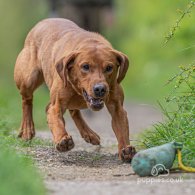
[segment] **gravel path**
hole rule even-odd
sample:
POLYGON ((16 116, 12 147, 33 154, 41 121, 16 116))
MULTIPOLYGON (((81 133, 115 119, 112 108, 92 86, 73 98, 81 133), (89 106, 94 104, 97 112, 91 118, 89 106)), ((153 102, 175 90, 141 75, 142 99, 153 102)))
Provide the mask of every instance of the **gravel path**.
MULTIPOLYGON (((168 177, 146 178, 141 178, 134 174, 129 164, 125 164, 118 160, 117 153, 117 142, 110 124, 110 117, 106 109, 95 113, 83 111, 83 114, 91 128, 95 130, 101 137, 101 146, 94 146, 85 142, 80 136, 73 122, 68 115, 65 116, 67 129, 74 139, 75 145, 74 149, 66 153, 60 153, 55 151, 53 147, 46 146, 40 147, 30 148, 29 151, 33 156, 39 169, 45 178, 45 183, 48 190, 48 194, 55 195, 78 195, 86 195, 87 193, 91 195, 103 195, 134 194, 146 194, 144 195, 155 194, 192 194, 195 189, 195 174, 179 173, 171 173, 168 177)), ((125 107, 128 113, 130 128, 131 139, 135 139, 136 135, 153 124, 162 120, 162 116, 159 111, 149 105, 133 104, 126 104, 125 107)), ((39 131, 36 136, 45 139, 52 139, 50 131, 39 131)))

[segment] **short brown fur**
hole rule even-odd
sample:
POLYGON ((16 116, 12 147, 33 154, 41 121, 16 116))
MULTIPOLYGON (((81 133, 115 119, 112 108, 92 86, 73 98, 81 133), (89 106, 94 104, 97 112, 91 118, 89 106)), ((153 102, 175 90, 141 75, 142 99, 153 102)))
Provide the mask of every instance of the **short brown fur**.
POLYGON ((69 20, 63 19, 47 19, 38 23, 29 33, 25 41, 24 47, 20 53, 15 64, 14 79, 22 97, 22 101, 23 115, 19 137, 25 140, 30 140, 35 136, 35 132, 32 111, 32 107, 33 93, 35 89, 45 82, 50 91, 50 102, 46 108, 48 124, 52 132, 54 142, 58 151, 68 151, 74 147, 74 143, 71 136, 67 132, 65 126, 65 121, 62 114, 68 109, 80 133, 86 142, 96 145, 100 145, 100 137, 92 130, 88 126, 82 117, 79 110, 84 109, 88 107, 96 111, 102 108, 105 104, 112 118, 112 126, 118 142, 118 146, 119 158, 130 161, 135 153, 134 147, 130 146, 129 139, 129 129, 127 115, 123 107, 124 96, 120 83, 124 78, 128 68, 129 62, 127 56, 120 52, 113 49, 110 43, 100 35, 96 33, 85 31, 69 20), (94 88, 98 83, 105 87, 104 94, 100 98, 95 95, 94 88))

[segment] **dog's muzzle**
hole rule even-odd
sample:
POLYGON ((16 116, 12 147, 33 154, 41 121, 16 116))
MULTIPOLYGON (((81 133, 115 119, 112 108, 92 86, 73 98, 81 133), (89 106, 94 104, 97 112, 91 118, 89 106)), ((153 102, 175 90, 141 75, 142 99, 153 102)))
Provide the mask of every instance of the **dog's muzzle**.
POLYGON ((88 104, 91 109, 95 111, 97 111, 103 108, 104 106, 104 102, 102 98, 95 98, 89 95, 88 94, 84 89, 83 92, 83 96, 85 100, 88 104))

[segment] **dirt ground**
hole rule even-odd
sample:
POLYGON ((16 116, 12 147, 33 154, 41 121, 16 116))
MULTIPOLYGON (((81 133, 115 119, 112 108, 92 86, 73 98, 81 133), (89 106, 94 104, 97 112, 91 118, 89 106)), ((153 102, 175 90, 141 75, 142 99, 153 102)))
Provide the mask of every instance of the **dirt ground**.
MULTIPOLYGON (((118 160, 117 153, 117 142, 111 127, 110 117, 107 111, 105 109, 95 113, 84 111, 84 115, 88 124, 101 136, 101 146, 94 146, 85 142, 80 136, 73 122, 68 115, 65 116, 67 129, 72 136, 75 143, 75 148, 67 153, 59 153, 52 147, 44 147, 29 148, 29 151, 33 156, 38 167, 44 178, 46 187, 48 190, 48 194, 55 195, 72 195, 76 194, 83 195, 89 194, 92 195, 96 195, 141 194, 149 195, 150 194, 178 194, 192 194, 195 189, 195 174, 179 173, 173 173, 168 176, 141 178, 133 173, 130 164, 125 164, 118 160)), ((148 105, 138 104, 125 104, 128 115, 130 126, 131 139, 135 139, 136 135, 141 132, 146 128, 157 122, 162 121, 162 116, 160 112, 153 107, 148 105)), ((37 136, 43 139, 52 139, 50 131, 41 131, 37 132, 37 136)), ((135 145, 136 145, 136 142, 131 142, 135 145)))

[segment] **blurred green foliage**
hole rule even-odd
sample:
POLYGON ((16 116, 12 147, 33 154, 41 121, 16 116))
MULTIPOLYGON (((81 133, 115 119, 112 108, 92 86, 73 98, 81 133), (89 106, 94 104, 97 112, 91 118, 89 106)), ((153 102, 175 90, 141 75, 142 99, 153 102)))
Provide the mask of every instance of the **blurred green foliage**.
MULTIPOLYGON (((165 102, 163 105, 159 103, 166 119, 163 123, 159 123, 155 124, 153 128, 145 131, 140 135, 142 146, 149 148, 154 146, 158 146, 172 141, 175 141, 183 143, 182 156, 182 161, 188 166, 195 167, 195 116, 195 62, 193 62, 188 65, 179 65, 180 72, 179 70, 172 78, 168 80, 167 84, 172 84, 172 86, 168 96, 165 98, 165 102)), ((166 43, 167 43, 174 38, 180 24, 186 16, 190 14, 192 9, 195 5, 195 1, 190 1, 187 5, 184 11, 180 10, 181 15, 177 20, 175 24, 171 27, 170 31, 166 36, 166 43)))
MULTIPOLYGON (((21 117, 21 98, 19 92, 16 88, 13 78, 13 74, 15 61, 18 54, 23 46, 24 40, 29 30, 40 20, 48 16, 48 0, 18 0, 14 1, 10 0, 5 1, 0 1, 0 15, 1 19, 0 42, 0 115, 6 120, 10 122, 10 126, 12 129, 19 128, 21 117)), ((44 114, 46 105, 49 99, 47 89, 43 87, 35 97, 35 120, 37 120, 39 129, 46 126, 46 118, 44 114)))
MULTIPOLYGON (((181 27, 173 38, 168 44, 165 44, 165 37, 174 23, 181 14, 179 10, 183 10, 188 2, 187 0, 175 0, 171 1, 167 0, 162 1, 160 0, 143 1, 139 0, 135 1, 115 0, 114 18, 114 22, 111 28, 105 28, 103 33, 113 45, 116 49, 120 50, 128 55, 130 60, 130 68, 126 77, 123 83, 126 95, 126 100, 133 99, 137 101, 150 102, 154 103, 158 99, 163 98, 168 92, 172 86, 164 86, 167 80, 176 72, 177 68, 180 64, 189 64, 193 59, 193 55, 195 48, 194 40, 195 30, 193 23, 195 16, 193 11, 190 17, 186 17, 182 22, 181 27)), ((18 128, 21 118, 21 98, 13 80, 13 71, 16 58, 23 46, 24 40, 28 32, 37 22, 43 18, 48 17, 49 9, 47 0, 19 0, 15 1, 8 0, 4 1, 0 1, 0 15, 2 19, 1 23, 0 38, 0 111, 3 117, 12 122, 12 129, 18 128)), ((34 95, 34 116, 35 124, 37 129, 45 128, 46 124, 45 107, 49 100, 48 90, 43 86, 36 91, 34 95)))
POLYGON ((0 181, 1 185, 0 190, 0 194, 5 195, 15 194, 16 195, 32 195, 39 194, 43 195, 46 194, 46 191, 42 180, 40 176, 37 172, 30 158, 18 154, 12 149, 14 148, 10 149, 3 139, 4 139, 1 135, 0 138, 0 145, 1 149, 0 154, 0 181))
POLYGON ((192 10, 191 14, 183 19, 178 30, 175 35, 168 44, 165 44, 167 34, 177 20, 181 15, 186 6, 190 2, 187 0, 158 0, 144 1, 142 0, 130 1, 121 0, 116 2, 116 20, 113 29, 107 29, 105 32, 106 37, 112 42, 115 48, 121 50, 129 56, 130 62, 130 68, 123 84, 126 93, 131 99, 145 101, 154 102, 158 99, 162 99, 166 95, 167 95, 172 86, 163 86, 167 81, 176 71, 181 64, 189 64, 194 60, 195 44, 194 38, 195 36, 195 28, 194 24, 195 18, 195 11, 192 10))
MULTIPOLYGON (((1 0, 0 5, 1 28, 0 31, 0 149, 1 147, 0 154, 0 194, 8 195, 13 194, 17 195, 46 194, 46 192, 41 178, 35 169, 31 160, 31 159, 20 154, 13 148, 15 144, 14 139, 10 140, 9 138, 10 130, 14 130, 19 127, 19 125, 21 118, 21 99, 13 81, 13 74, 14 66, 17 55, 23 46, 24 38, 31 27, 39 20, 47 15, 48 7, 45 0, 18 0, 14 1, 10 0, 5 1, 1 0)), ((46 96, 44 91, 38 95, 39 100, 35 101, 42 103, 46 96)), ((37 109, 36 116, 39 117, 39 109, 37 109)))
MULTIPOLYGON (((172 86, 164 86, 167 80, 176 72, 178 65, 191 63, 194 59, 195 43, 194 44, 195 28, 194 22, 195 20, 195 12, 191 12, 190 17, 185 17, 182 21, 181 26, 173 38, 166 45, 165 43, 167 34, 179 16, 181 16, 182 12, 189 0, 155 0, 147 1, 139 0, 133 1, 121 0, 119 1, 115 0, 116 5, 114 12, 115 18, 112 28, 104 28, 104 34, 116 49, 120 50, 128 55, 130 60, 130 69, 123 83, 126 95, 130 99, 152 102, 162 98, 167 95, 172 86)), ((8 150, 11 143, 15 143, 14 139, 9 143, 3 139, 10 134, 6 129, 13 130, 19 127, 21 116, 21 98, 13 80, 13 71, 16 58, 23 46, 24 40, 29 30, 40 20, 48 16, 49 9, 47 0, 0 0, 0 7, 1 26, 0 35, 0 131, 0 145, 1 149, 0 156, 0 172, 1 194, 17 194, 44 194, 44 190, 42 184, 39 180, 33 167, 29 166, 33 163, 24 157, 19 157, 14 150, 8 150)), ((41 87, 34 95, 34 114, 36 129, 46 128, 46 117, 44 111, 49 99, 48 91, 45 87, 41 87)), ((153 134, 154 138, 148 139, 148 143, 153 144, 157 143, 158 134, 153 134)), ((167 135, 166 128, 162 128, 162 126, 158 126, 159 132, 163 131, 164 135, 167 135)), ((177 134, 176 127, 173 132, 177 134)), ((190 136, 191 132, 186 132, 190 136)))

